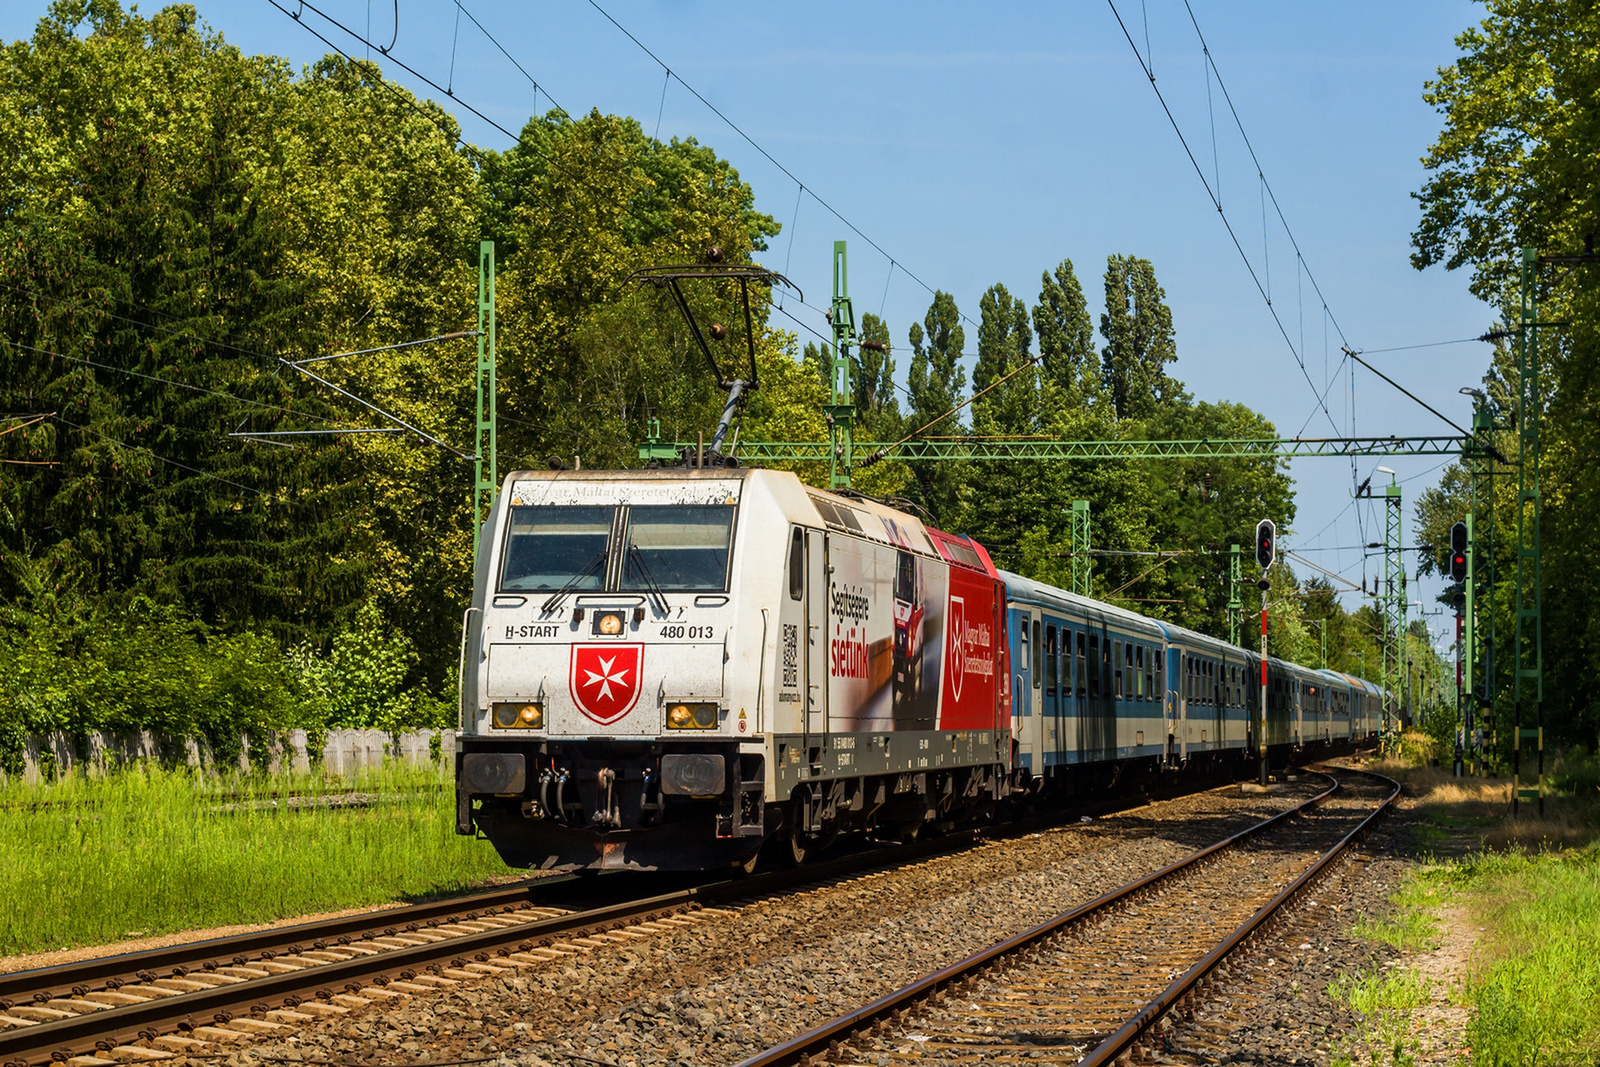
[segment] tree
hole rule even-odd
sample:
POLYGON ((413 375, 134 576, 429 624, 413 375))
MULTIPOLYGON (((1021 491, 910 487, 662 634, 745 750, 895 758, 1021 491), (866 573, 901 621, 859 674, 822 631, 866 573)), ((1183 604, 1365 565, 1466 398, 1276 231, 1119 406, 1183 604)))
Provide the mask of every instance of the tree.
POLYGON ((869 312, 862 315, 860 327, 860 340, 884 345, 885 351, 877 351, 861 346, 855 357, 855 403, 860 424, 865 434, 877 439, 894 439, 899 435, 901 419, 894 374, 895 364, 890 349, 890 332, 887 324, 876 315, 869 312))
POLYGON ((1102 378, 1118 418, 1144 419, 1153 414, 1162 403, 1172 399, 1173 381, 1166 376, 1165 366, 1177 358, 1172 317, 1149 260, 1131 256, 1111 255, 1105 273, 1105 310, 1101 319, 1101 332, 1107 343, 1102 352, 1102 378))
POLYGON ((1021 299, 1012 297, 1003 285, 997 283, 984 293, 979 303, 980 315, 978 352, 973 371, 974 398, 972 405, 974 432, 981 434, 1027 434, 1033 432, 1038 420, 1038 377, 1031 353, 1032 335, 1027 307, 1021 299))
POLYGON ((1039 300, 1031 315, 1042 363, 1042 379, 1058 396, 1057 404, 1070 409, 1099 401, 1102 396, 1102 383, 1091 318, 1085 298, 1070 259, 1063 259, 1054 272, 1042 272, 1039 300))
MULTIPOLYGON (((1417 196, 1422 214, 1412 239, 1414 267, 1471 268, 1471 291, 1499 307, 1508 324, 1519 318, 1522 248, 1567 255, 1593 251, 1600 232, 1600 111, 1593 102, 1600 79, 1600 9, 1579 0, 1493 0, 1482 23, 1456 37, 1461 54, 1427 84, 1424 98, 1443 115, 1443 128, 1423 160, 1431 174, 1417 196)), ((1600 594, 1600 576, 1593 566, 1593 516, 1600 513, 1600 421, 1593 416, 1600 406, 1600 267, 1590 264, 1565 272, 1547 268, 1539 272, 1540 319, 1570 325, 1539 330, 1543 459, 1541 471, 1545 722, 1554 740, 1591 744, 1600 728, 1600 697, 1591 681, 1600 667, 1600 618, 1589 607, 1600 594)), ((1498 479, 1491 501, 1478 504, 1492 509, 1499 532, 1499 586, 1491 602, 1501 614, 1500 634, 1511 635, 1515 566, 1513 534, 1518 507, 1512 479, 1498 479)), ((1511 351, 1498 348, 1484 383, 1503 452, 1514 454, 1516 372, 1511 351)), ((1452 469, 1418 511, 1425 537, 1465 515, 1469 503, 1466 478, 1452 469)), ((1512 658, 1508 635, 1498 653, 1499 679, 1508 708, 1512 658)))
MULTIPOLYGON (((961 361, 966 336, 954 298, 946 292, 937 291, 922 324, 911 323, 908 339, 913 353, 908 382, 910 412, 907 421, 908 432, 932 436, 956 434, 962 430, 956 409, 965 398, 966 373, 961 361)), ((960 465, 946 462, 921 462, 911 464, 915 502, 937 521, 954 527, 962 507, 964 475, 960 465)))

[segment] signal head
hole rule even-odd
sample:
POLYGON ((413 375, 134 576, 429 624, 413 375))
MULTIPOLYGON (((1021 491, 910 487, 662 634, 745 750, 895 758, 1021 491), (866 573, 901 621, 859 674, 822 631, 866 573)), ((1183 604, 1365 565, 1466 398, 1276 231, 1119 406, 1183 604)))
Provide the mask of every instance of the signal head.
POLYGON ((1275 549, 1276 531, 1275 524, 1270 520, 1262 520, 1257 526, 1255 538, 1257 563, 1264 572, 1275 563, 1275 549))
POLYGON ((1467 529, 1464 523, 1458 522, 1453 525, 1451 531, 1451 552, 1449 558, 1450 577, 1454 581, 1459 582, 1465 579, 1467 571, 1467 554, 1468 548, 1467 529))

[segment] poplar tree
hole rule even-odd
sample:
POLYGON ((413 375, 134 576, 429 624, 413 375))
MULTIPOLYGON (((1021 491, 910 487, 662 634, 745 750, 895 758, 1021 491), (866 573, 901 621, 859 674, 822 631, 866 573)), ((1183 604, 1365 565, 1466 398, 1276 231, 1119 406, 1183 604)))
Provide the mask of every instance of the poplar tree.
POLYGON ((1170 396, 1171 384, 1164 367, 1177 358, 1172 317, 1149 259, 1115 254, 1109 257, 1105 277, 1105 310, 1101 319, 1101 332, 1107 344, 1102 351, 1102 377, 1118 418, 1147 419, 1170 396))
POLYGON ((1063 259, 1053 272, 1042 272, 1039 299, 1031 314, 1042 363, 1041 378, 1056 394, 1055 403, 1072 408, 1097 402, 1103 395, 1098 353, 1095 346, 1093 324, 1086 300, 1070 259, 1063 259))
MULTIPOLYGON (((952 410, 966 398, 966 373, 961 361, 966 336, 955 300, 948 292, 937 291, 922 323, 913 322, 908 330, 912 357, 908 379, 910 410, 906 431, 931 437, 962 433, 960 417, 952 410)), ((959 519, 963 496, 964 464, 937 461, 910 463, 915 486, 912 496, 938 522, 953 527, 959 519)))

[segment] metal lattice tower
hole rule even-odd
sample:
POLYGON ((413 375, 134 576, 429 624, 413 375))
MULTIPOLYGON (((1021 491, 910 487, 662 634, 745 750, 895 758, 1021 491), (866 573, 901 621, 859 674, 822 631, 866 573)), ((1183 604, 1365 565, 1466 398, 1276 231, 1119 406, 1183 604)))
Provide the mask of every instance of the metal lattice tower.
POLYGON ((1402 496, 1400 487, 1391 474, 1391 484, 1384 488, 1385 519, 1384 560, 1384 580, 1379 599, 1384 631, 1382 642, 1383 728, 1385 745, 1392 751, 1397 750, 1400 721, 1398 702, 1400 693, 1405 684, 1405 656, 1407 602, 1406 577, 1403 548, 1402 496))
POLYGON ((1090 503, 1086 500, 1073 500, 1071 508, 1071 591, 1083 597, 1091 596, 1092 559, 1091 550, 1090 503))
POLYGON ((828 416, 830 431, 830 488, 846 488, 850 486, 853 465, 853 417, 855 412, 851 352, 856 336, 853 308, 848 293, 846 241, 835 241, 833 252, 833 297, 829 316, 834 338, 829 354, 831 401, 824 409, 828 416))
POLYGON ((1519 385, 1517 403, 1519 485, 1517 499, 1513 759, 1513 814, 1522 799, 1536 799, 1543 814, 1544 764, 1542 721, 1542 616, 1540 534, 1540 412, 1537 291, 1539 258, 1533 249, 1522 250, 1521 299, 1517 351, 1519 385), (1537 743, 1537 789, 1524 789, 1521 785, 1521 759, 1524 739, 1537 743), (1533 727, 1523 727, 1525 717, 1533 719, 1533 727), (1532 716, 1524 716, 1531 702, 1532 716))
POLYGON ((1468 533, 1467 574, 1464 589, 1463 620, 1463 707, 1457 711, 1461 718, 1468 761, 1474 774, 1484 773, 1482 742, 1485 729, 1496 720, 1494 668, 1496 615, 1494 609, 1496 571, 1493 443, 1494 425, 1488 403, 1481 400, 1474 409, 1473 428, 1476 445, 1466 464, 1471 480, 1471 505, 1466 521, 1468 533))
POLYGON ((1227 606, 1230 645, 1240 646, 1240 632, 1242 624, 1242 599, 1240 594, 1241 572, 1241 546, 1237 544, 1230 545, 1229 598, 1227 606))
POLYGON ((472 529, 474 572, 476 567, 481 525, 485 522, 498 488, 497 435, 497 400, 495 322, 495 251, 493 241, 483 240, 480 244, 480 259, 478 275, 478 306, 475 433, 474 440, 475 468, 472 529))

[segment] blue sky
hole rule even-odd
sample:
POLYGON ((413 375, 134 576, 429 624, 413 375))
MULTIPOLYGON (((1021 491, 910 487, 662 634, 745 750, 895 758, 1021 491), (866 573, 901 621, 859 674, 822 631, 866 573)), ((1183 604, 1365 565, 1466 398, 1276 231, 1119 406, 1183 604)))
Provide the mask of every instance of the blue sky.
MULTIPOLYGON (((1453 37, 1482 16, 1481 6, 1457 1, 1317 4, 1189 0, 1289 231, 1281 225, 1259 179, 1215 78, 1210 79, 1184 0, 1115 0, 1117 9, 1161 89, 1291 339, 1286 344, 1108 4, 747 4, 600 0, 610 13, 810 190, 798 199, 796 183, 673 81, 587 0, 467 0, 466 7, 539 83, 538 106, 632 114, 663 137, 694 136, 732 160, 785 229, 765 257, 821 305, 829 294, 831 241, 847 238, 856 311, 882 312, 902 350, 910 320, 924 315, 930 296, 912 277, 950 292, 973 319, 981 292, 996 281, 1032 302, 1041 272, 1071 257, 1098 318, 1105 258, 1113 252, 1149 257, 1172 305, 1180 357, 1174 371, 1199 399, 1241 401, 1265 413, 1285 435, 1351 432, 1351 381, 1339 368, 1341 338, 1360 351, 1473 337, 1491 326, 1494 313, 1469 295, 1464 274, 1413 270, 1407 260, 1425 151, 1441 119, 1422 99, 1423 82, 1456 55, 1453 37), (826 211, 819 196, 892 257, 896 265, 826 211)), ((536 96, 529 80, 447 0, 313 0, 323 12, 393 48, 393 53, 513 130, 525 122, 536 96)), ((1358 582, 1381 566, 1355 546, 1381 538, 1381 513, 1352 502, 1349 460, 1309 459, 1294 463, 1298 510, 1289 544, 1358 582)), ((1477 383, 1488 363, 1489 346, 1474 343, 1370 355, 1368 359, 1462 425, 1471 417, 1460 387, 1477 383)), ((311 63, 325 46, 267 0, 200 2, 201 15, 241 48, 311 63)), ((1442 422, 1362 369, 1354 381, 1354 432, 1365 435, 1450 433, 1442 422)), ((1404 480, 1410 541, 1410 501, 1438 478, 1438 459, 1360 461, 1361 478, 1383 461, 1404 480)), ((14 0, 0 9, 0 35, 26 38, 46 3, 14 0)), ((477 144, 504 148, 507 138, 446 100, 477 144)), ((350 40, 306 10, 303 19, 343 45, 350 40)), ((1436 582, 1415 589, 1432 610, 1436 582)), ((395 69, 420 95, 436 95, 395 69)))

